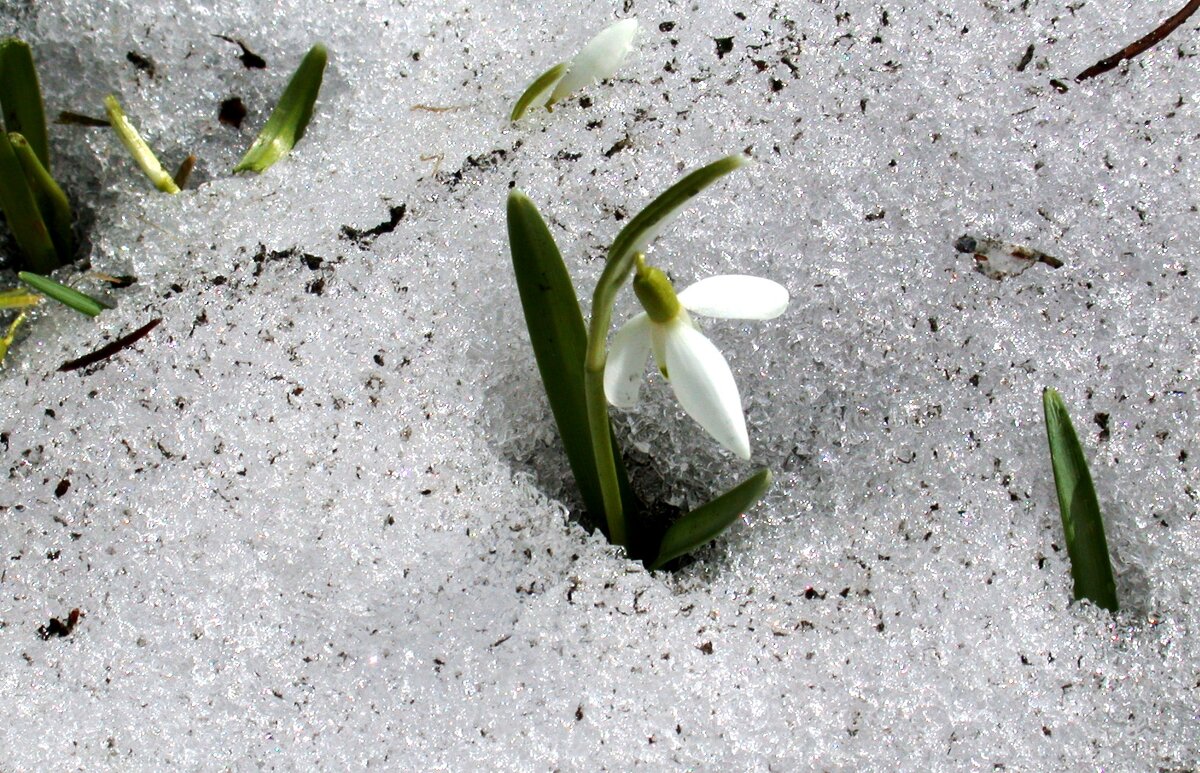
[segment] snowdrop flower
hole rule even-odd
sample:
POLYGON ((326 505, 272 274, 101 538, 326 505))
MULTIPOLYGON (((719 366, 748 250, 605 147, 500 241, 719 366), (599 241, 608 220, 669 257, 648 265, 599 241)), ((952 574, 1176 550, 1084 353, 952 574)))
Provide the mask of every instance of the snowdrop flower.
POLYGON ((652 351, 660 371, 669 381, 682 408, 724 447, 746 460, 750 459, 750 447, 739 392, 728 364, 714 344, 693 324, 689 312, 711 317, 764 320, 779 316, 786 308, 790 296, 784 287, 770 280, 744 275, 713 276, 695 283, 676 295, 668 278, 660 269, 647 266, 641 254, 637 256, 633 288, 645 311, 629 319, 616 333, 605 365, 604 390, 609 403, 621 409, 635 406, 647 358, 652 351))
POLYGON ((576 91, 613 76, 631 51, 638 29, 637 18, 629 18, 614 23, 600 32, 568 62, 558 64, 543 73, 527 88, 514 107, 510 119, 517 122, 532 106, 544 106, 549 109, 576 91))

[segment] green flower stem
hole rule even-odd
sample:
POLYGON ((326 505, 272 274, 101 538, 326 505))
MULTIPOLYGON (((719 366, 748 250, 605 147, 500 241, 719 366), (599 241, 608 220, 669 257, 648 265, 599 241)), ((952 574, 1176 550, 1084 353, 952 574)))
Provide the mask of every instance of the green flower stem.
POLYGON ((585 394, 589 427, 599 477, 610 541, 615 544, 628 547, 626 521, 612 448, 607 402, 604 392, 603 378, 607 354, 606 341, 617 293, 628 278, 635 261, 642 254, 630 252, 609 261, 597 284, 594 292, 585 363, 585 394))

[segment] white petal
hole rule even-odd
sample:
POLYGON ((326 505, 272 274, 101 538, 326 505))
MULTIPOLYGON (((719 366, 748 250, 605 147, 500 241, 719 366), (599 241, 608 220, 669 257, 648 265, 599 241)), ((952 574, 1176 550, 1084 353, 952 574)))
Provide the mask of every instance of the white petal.
POLYGON ((641 313, 631 318, 617 331, 607 358, 604 373, 604 390, 609 403, 620 408, 631 408, 636 404, 646 362, 651 346, 650 328, 652 323, 647 314, 641 313))
POLYGON ((550 104, 554 104, 580 89, 612 76, 617 71, 632 48, 632 44, 638 29, 636 17, 616 22, 600 32, 577 54, 571 62, 566 75, 558 83, 550 97, 550 104))
POLYGON ((789 293, 782 285, 767 279, 745 275, 725 275, 705 278, 678 293, 679 302, 688 310, 706 316, 725 318, 762 320, 775 318, 784 312, 789 301, 789 293))
POLYGON ((723 446, 744 459, 750 459, 750 447, 738 389, 728 365, 719 351, 705 336, 686 324, 678 322, 670 325, 665 336, 666 360, 671 384, 682 408, 723 446))

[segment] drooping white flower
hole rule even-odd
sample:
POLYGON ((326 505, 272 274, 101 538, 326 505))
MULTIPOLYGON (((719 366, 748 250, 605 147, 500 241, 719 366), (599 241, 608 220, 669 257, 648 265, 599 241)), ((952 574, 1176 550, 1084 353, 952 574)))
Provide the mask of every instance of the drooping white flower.
POLYGON ((529 108, 536 106, 544 106, 550 108, 576 91, 613 76, 631 51, 638 29, 637 18, 628 18, 617 22, 604 29, 594 37, 569 61, 554 66, 535 79, 518 100, 510 117, 513 121, 519 120, 529 108))
POLYGON ((720 318, 765 320, 778 316, 785 310, 789 300, 787 289, 770 280, 744 275, 713 276, 695 283, 676 295, 667 278, 659 269, 648 267, 639 255, 633 287, 646 311, 629 319, 616 333, 605 365, 604 393, 611 404, 622 409, 635 406, 647 358, 652 352, 658 366, 671 385, 682 408, 723 446, 744 459, 750 459, 750 447, 739 392, 730 368, 718 349, 696 328, 688 312, 720 318))

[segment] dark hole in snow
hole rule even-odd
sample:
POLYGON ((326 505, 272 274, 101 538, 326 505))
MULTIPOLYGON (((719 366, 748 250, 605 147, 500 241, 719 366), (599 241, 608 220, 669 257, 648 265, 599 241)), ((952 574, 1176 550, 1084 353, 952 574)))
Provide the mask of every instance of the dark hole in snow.
POLYGON ((238 97, 234 96, 223 101, 220 106, 218 118, 221 123, 239 130, 247 114, 247 110, 242 100, 238 97))

